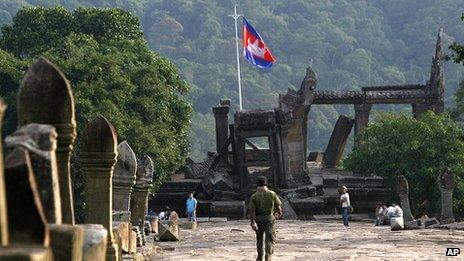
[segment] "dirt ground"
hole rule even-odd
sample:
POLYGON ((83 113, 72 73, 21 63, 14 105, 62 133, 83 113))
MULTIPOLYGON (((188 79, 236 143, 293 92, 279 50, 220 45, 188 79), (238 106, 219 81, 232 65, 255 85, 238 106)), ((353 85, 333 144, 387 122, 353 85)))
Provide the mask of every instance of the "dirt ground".
MULTIPOLYGON (((373 223, 361 222, 351 222, 351 229, 344 229, 341 223, 336 221, 288 221, 278 220, 277 225, 277 242, 273 260, 429 260, 447 260, 445 254, 446 248, 459 247, 464 252, 464 231, 427 229, 403 231, 390 231, 389 227, 375 227, 373 223)), ((151 259, 156 260, 256 260, 255 233, 250 229, 248 221, 228 221, 226 222, 213 222, 199 223, 197 230, 181 230, 181 242, 155 242, 156 253, 151 259)), ((459 255, 448 260, 464 260, 464 253, 459 255)))

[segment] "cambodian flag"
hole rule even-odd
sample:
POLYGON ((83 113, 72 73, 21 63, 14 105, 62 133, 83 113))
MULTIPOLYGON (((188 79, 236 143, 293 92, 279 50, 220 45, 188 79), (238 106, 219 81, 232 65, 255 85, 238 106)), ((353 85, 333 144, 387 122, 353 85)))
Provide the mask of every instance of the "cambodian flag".
POLYGON ((258 67, 263 68, 271 68, 275 60, 270 51, 264 42, 262 38, 258 33, 243 16, 243 49, 244 57, 252 64, 258 67))

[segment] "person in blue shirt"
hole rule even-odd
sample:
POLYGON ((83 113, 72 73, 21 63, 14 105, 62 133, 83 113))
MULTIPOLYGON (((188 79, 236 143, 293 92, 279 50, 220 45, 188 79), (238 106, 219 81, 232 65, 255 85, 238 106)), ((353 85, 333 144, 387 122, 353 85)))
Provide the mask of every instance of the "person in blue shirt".
POLYGON ((186 215, 188 216, 188 220, 192 222, 196 222, 196 214, 197 200, 193 197, 193 193, 189 193, 189 198, 187 199, 186 206, 186 215))

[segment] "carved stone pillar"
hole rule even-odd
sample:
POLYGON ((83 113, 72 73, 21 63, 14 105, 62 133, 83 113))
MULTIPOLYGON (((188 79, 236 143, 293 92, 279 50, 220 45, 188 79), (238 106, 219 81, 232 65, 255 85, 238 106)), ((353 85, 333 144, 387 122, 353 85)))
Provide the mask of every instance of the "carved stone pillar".
POLYGON ((284 162, 285 169, 287 181, 287 185, 292 186, 296 184, 291 184, 297 181, 299 175, 303 174, 306 168, 306 143, 305 145, 306 129, 305 125, 306 123, 306 115, 303 117, 297 118, 293 118, 291 125, 283 126, 282 139, 283 162, 284 162))
MULTIPOLYGON (((8 245, 9 239, 7 213, 7 205, 5 193, 4 167, 3 160, 3 155, 2 140, 0 140, 0 246, 3 247, 8 245)), ((0 97, 0 137, 3 137, 1 132, 3 124, 3 119, 4 113, 7 107, 6 103, 0 97)))
MULTIPOLYGON (((217 153, 220 153, 220 150, 227 144, 227 140, 229 135, 229 130, 228 115, 230 107, 230 99, 225 101, 221 101, 220 105, 212 108, 214 115, 215 119, 216 139, 216 149, 217 153)), ((228 150, 224 150, 221 154, 226 159, 228 155, 228 150)))
POLYGON ((45 225, 46 220, 40 198, 39 191, 30 160, 29 153, 25 150, 18 148, 9 153, 5 161, 5 179, 6 195, 8 210, 8 220, 10 244, 14 246, 34 245, 47 247, 49 244, 49 232, 45 225))
POLYGON ((343 155, 344 147, 345 149, 346 142, 353 126, 354 121, 350 118, 344 115, 340 115, 336 123, 325 152, 324 159, 324 166, 328 168, 334 168, 340 161, 343 155))
POLYGON ((407 180, 404 175, 401 175, 397 177, 397 181, 396 188, 400 199, 400 203, 403 210, 403 217, 404 221, 411 221, 413 220, 413 216, 411 212, 409 201, 409 188, 407 180))
POLYGON ((69 82, 61 71, 53 64, 44 58, 40 58, 35 64, 30 67, 24 77, 19 90, 18 101, 18 118, 20 126, 32 123, 49 124, 54 126, 58 135, 57 140, 57 147, 56 154, 57 162, 62 214, 63 223, 74 224, 73 196, 70 169, 70 157, 76 135, 76 128, 74 104, 71 88, 69 82))
POLYGON ((28 151, 33 169, 34 174, 36 178, 41 201, 47 222, 48 223, 61 224, 62 218, 61 204, 59 190, 57 167, 55 151, 56 147, 56 139, 57 135, 53 126, 41 124, 29 124, 23 126, 11 135, 7 136, 5 140, 6 146, 11 148, 18 147, 28 151))
POLYGON ((355 147, 360 146, 359 141, 356 136, 366 127, 369 122, 370 110, 371 112, 372 105, 370 104, 356 104, 354 105, 355 115, 355 133, 354 131, 355 137, 355 147))
POLYGON ((317 84, 317 78, 316 74, 311 67, 307 67, 305 78, 304 78, 298 91, 289 90, 286 94, 279 97, 279 108, 291 111, 292 118, 290 123, 282 124, 282 132, 281 137, 283 166, 284 166, 286 185, 291 187, 294 186, 298 186, 300 179, 305 179, 307 149, 308 139, 307 131, 308 127, 308 121, 307 117, 316 94, 314 91, 317 84))
POLYGON ((153 181, 153 174, 154 168, 152 159, 148 156, 144 155, 138 162, 136 183, 133 188, 130 205, 131 213, 131 221, 132 225, 141 227, 140 228, 142 232, 144 228, 144 221, 147 214, 148 206, 148 200, 149 190, 153 181))
POLYGON ((116 164, 114 168, 113 181, 113 210, 118 211, 130 211, 130 197, 132 190, 133 185, 135 184, 136 176, 137 164, 137 160, 135 155, 133 151, 127 142, 124 141, 118 145, 117 149, 118 155, 116 164))
POLYGON ((118 260, 118 247, 114 240, 112 224, 112 182, 113 168, 116 161, 117 152, 116 147, 117 141, 116 134, 112 125, 103 116, 98 116, 92 121, 88 123, 83 134, 81 157, 82 170, 84 174, 85 182, 85 201, 86 205, 85 214, 85 219, 86 223, 102 224, 108 231, 108 239, 106 257, 107 260, 118 260))
POLYGON ((441 200, 441 204, 442 206, 440 223, 444 224, 456 222, 455 221, 453 210, 453 192, 456 185, 455 177, 452 171, 448 167, 441 173, 440 178, 441 200))

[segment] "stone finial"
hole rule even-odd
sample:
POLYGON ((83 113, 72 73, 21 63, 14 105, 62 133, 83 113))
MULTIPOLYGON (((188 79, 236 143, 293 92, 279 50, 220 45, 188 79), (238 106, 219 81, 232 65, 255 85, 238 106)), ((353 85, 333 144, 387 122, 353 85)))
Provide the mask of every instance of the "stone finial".
POLYGON ((298 93, 299 93, 298 103, 303 106, 310 106, 313 102, 315 94, 314 91, 316 87, 317 83, 317 76, 316 74, 311 67, 307 67, 306 74, 301 84, 301 85, 300 89, 298 93))
POLYGON ((426 86, 426 91, 429 97, 427 103, 428 109, 433 111, 438 114, 443 113, 444 109, 444 93, 445 89, 444 66, 444 60, 445 56, 443 50, 443 28, 439 28, 437 38, 435 54, 432 60, 431 70, 430 74, 430 78, 426 86))
POLYGON ((150 185, 152 184, 154 167, 152 159, 149 156, 145 155, 140 159, 138 161, 137 174, 137 178, 136 183, 133 188, 131 196, 130 208, 131 212, 131 224, 135 226, 139 226, 142 231, 145 218, 148 208, 148 198, 150 185))
POLYGON ((129 211, 130 205, 130 195, 132 190, 132 186, 135 184, 137 167, 137 159, 133 151, 127 142, 123 141, 118 145, 117 149, 118 153, 117 160, 114 170, 113 179, 113 209, 117 211, 129 211))
POLYGON ((153 181, 154 169, 154 165, 152 159, 147 155, 145 155, 138 159, 138 164, 136 178, 137 176, 136 185, 137 186, 139 187, 144 186, 149 186, 151 185, 153 181))
POLYGON ((408 195, 409 191, 409 188, 407 180, 405 176, 404 175, 400 175, 397 177, 396 184, 396 189, 398 194, 403 195, 408 195))
POLYGON ((83 135, 81 154, 81 163, 85 181, 85 201, 86 205, 85 214, 85 219, 86 223, 102 224, 108 231, 108 240, 106 256, 106 260, 117 260, 118 254, 118 247, 114 239, 112 224, 112 182, 113 168, 116 161, 117 152, 116 147, 117 142, 116 135, 114 128, 103 116, 98 116, 86 125, 83 135))
POLYGON ((58 177, 56 157, 55 151, 57 134, 54 127, 50 125, 32 123, 24 126, 5 138, 5 143, 8 148, 20 148, 28 151, 40 194, 40 198, 45 214, 48 223, 62 224, 62 215, 60 195, 58 177))
POLYGON ((302 82, 301 87, 302 90, 307 88, 310 90, 314 90, 317 83, 317 75, 312 68, 312 66, 309 66, 306 70, 306 74, 302 82))
POLYGON ((446 189, 454 189, 456 185, 455 177, 453 173, 450 168, 445 168, 440 175, 440 187, 446 189))
POLYGON ((137 159, 132 149, 127 142, 128 141, 124 141, 119 144, 117 148, 118 154, 117 161, 115 167, 115 171, 114 175, 121 175, 133 177, 135 179, 137 167, 137 159), (117 174, 116 170, 118 170, 117 174))
POLYGON ((403 215, 404 221, 410 221, 414 220, 410 207, 409 198, 409 189, 408 182, 405 176, 403 175, 399 175, 397 176, 396 185, 396 189, 400 199, 401 206, 403 210, 403 215))
MULTIPOLYGON (((8 245, 9 239, 7 213, 7 205, 5 193, 4 169, 3 158, 3 153, 2 142, 0 139, 0 246, 3 247, 8 245)), ((1 133, 4 113, 7 107, 6 103, 0 97, 0 137, 2 137, 1 133)))
POLYGON ((82 147, 81 151, 85 152, 102 154, 110 154, 116 156, 117 151, 116 146, 117 142, 116 133, 113 126, 107 119, 102 116, 98 116, 86 125, 83 135, 82 147))
POLYGON ((32 123, 47 124, 53 125, 58 133, 56 154, 57 158, 58 174, 62 211, 63 222, 67 223, 74 224, 74 216, 72 190, 70 170, 70 157, 76 135, 76 128, 74 102, 70 84, 62 72, 52 63, 44 58, 39 58, 36 63, 32 65, 26 73, 21 83, 18 96, 18 118, 20 126, 32 123))
POLYGON ((40 198, 40 194, 33 171, 28 151, 21 149, 16 149, 7 156, 5 163, 5 175, 6 195, 8 210, 8 220, 10 243, 13 245, 26 245, 31 244, 48 247, 49 243, 49 232, 45 225, 46 219, 40 198))

